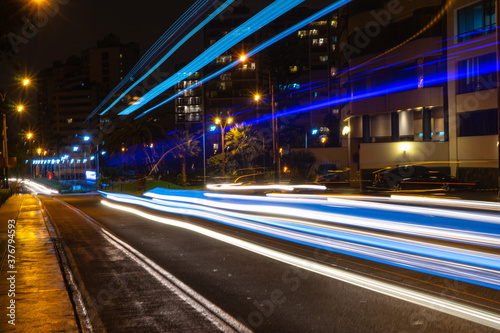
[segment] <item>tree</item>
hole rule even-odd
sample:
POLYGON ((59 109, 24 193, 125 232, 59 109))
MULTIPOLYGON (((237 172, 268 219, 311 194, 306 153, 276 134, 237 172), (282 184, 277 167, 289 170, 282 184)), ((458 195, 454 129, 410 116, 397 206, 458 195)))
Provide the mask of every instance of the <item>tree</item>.
POLYGON ((138 164, 142 162, 145 164, 152 164, 154 151, 150 148, 150 144, 163 137, 164 132, 161 124, 151 119, 142 118, 138 120, 130 119, 121 124, 112 132, 104 138, 108 152, 113 153, 117 153, 122 151, 122 149, 127 149, 127 155, 131 156, 136 173, 139 169, 138 164))
POLYGON ((227 147, 230 152, 230 156, 237 159, 241 159, 241 168, 248 168, 253 162, 262 152, 262 146, 259 140, 253 131, 248 127, 241 126, 239 127, 235 127, 231 129, 226 133, 226 137, 227 147))
POLYGON ((187 180, 186 173, 186 161, 187 157, 194 157, 198 155, 201 151, 200 142, 196 139, 195 135, 186 130, 178 133, 174 136, 175 140, 175 145, 172 151, 174 158, 177 158, 181 160, 182 168, 181 175, 182 173, 182 186, 186 187, 187 180))

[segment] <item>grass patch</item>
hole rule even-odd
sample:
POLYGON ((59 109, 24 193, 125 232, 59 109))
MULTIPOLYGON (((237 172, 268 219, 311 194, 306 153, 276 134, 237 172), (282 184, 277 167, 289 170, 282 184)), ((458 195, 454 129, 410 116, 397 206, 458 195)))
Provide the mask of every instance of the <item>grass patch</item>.
POLYGON ((121 193, 125 193, 139 195, 158 187, 162 188, 173 189, 190 189, 188 190, 202 189, 202 186, 193 186, 185 188, 176 184, 164 181, 158 181, 152 180, 150 181, 146 181, 146 191, 137 190, 137 182, 115 183, 105 188, 104 191, 109 192, 121 193))
POLYGON ((56 180, 51 180, 38 178, 34 180, 37 183, 39 183, 48 187, 54 189, 61 191, 67 191, 72 189, 72 186, 67 184, 62 183, 56 180))

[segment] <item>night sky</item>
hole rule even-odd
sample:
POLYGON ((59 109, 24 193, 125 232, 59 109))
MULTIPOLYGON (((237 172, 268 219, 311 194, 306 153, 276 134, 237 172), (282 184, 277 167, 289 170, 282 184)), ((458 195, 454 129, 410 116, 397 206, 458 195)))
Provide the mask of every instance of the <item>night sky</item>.
MULTIPOLYGON (((19 53, 9 61, 1 60, 0 65, 0 87, 8 87, 12 82, 14 64, 18 63, 33 77, 41 70, 51 66, 54 61, 65 61, 70 55, 80 55, 82 51, 95 46, 97 41, 112 33, 118 36, 122 43, 135 42, 140 43, 141 55, 196 1, 150 0, 141 1, 123 0, 65 0, 68 4, 61 4, 58 11, 53 17, 49 17, 48 24, 38 29, 37 33, 27 43, 19 45, 19 53)), ((177 63, 194 58, 195 53, 202 51, 202 41, 199 34, 188 47, 182 48, 171 58, 171 68, 177 63)), ((256 12, 272 2, 271 0, 236 0, 235 5, 242 2, 256 12)), ((306 0, 303 5, 314 6, 331 4, 331 0, 306 0)))

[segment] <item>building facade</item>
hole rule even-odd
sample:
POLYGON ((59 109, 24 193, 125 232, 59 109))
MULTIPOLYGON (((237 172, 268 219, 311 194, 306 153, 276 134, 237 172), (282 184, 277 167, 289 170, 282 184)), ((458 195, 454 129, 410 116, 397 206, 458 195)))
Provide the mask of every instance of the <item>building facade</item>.
POLYGON ((71 56, 65 63, 55 62, 53 66, 41 71, 37 76, 38 92, 38 108, 39 114, 38 125, 40 133, 42 150, 47 151, 49 156, 59 157, 74 152, 74 147, 82 145, 85 132, 96 124, 85 122, 89 114, 96 108, 98 104, 120 81, 139 59, 139 47, 137 43, 122 44, 116 36, 110 35, 97 43, 97 46, 84 51, 80 56, 71 56))
POLYGON ((402 164, 416 163, 444 169, 463 181, 477 181, 483 186, 496 186, 498 117, 497 92, 496 64, 494 1, 444 1, 438 0, 421 2, 397 0, 348 5, 342 9, 341 72, 338 79, 344 94, 350 94, 353 100, 341 106, 343 125, 349 129, 344 133, 349 152, 351 179, 370 179, 371 171, 402 164))

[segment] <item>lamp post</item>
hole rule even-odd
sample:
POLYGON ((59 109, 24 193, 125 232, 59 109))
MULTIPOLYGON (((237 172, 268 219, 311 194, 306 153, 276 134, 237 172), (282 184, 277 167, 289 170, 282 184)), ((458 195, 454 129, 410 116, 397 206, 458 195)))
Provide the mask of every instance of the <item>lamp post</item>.
MULTIPOLYGON (((274 85, 272 85, 271 76, 271 69, 267 67, 269 87, 269 92, 271 96, 271 101, 272 123, 272 137, 273 141, 272 146, 273 166, 274 174, 274 183, 276 184, 280 183, 280 170, 279 163, 280 158, 278 155, 278 151, 277 146, 278 140, 277 135, 278 129, 277 124, 277 120, 275 116, 274 90, 274 85)), ((244 62, 248 59, 246 55, 240 55, 240 62, 244 62)), ((256 95, 254 100, 258 101, 260 98, 260 96, 256 95)))
POLYGON ((226 174, 225 171, 225 130, 226 126, 231 124, 234 120, 230 117, 226 117, 224 122, 219 118, 215 118, 215 124, 220 126, 221 128, 221 136, 222 156, 222 167, 223 174, 224 178, 226 174))
MULTIPOLYGON (((8 178, 8 156, 7 133, 7 124, 6 113, 9 109, 5 106, 7 99, 7 92, 3 93, 0 93, 0 98, 1 102, 0 109, 3 119, 3 129, 2 133, 3 143, 3 148, 4 170, 4 175, 5 179, 4 183, 5 187, 9 187, 8 178)), ((21 80, 23 86, 27 87, 30 83, 30 80, 27 78, 23 78, 25 79, 21 80)), ((21 105, 17 105, 17 112, 22 112, 25 107, 21 105)))
POLYGON ((30 165, 30 169, 31 179, 33 179, 33 159, 32 142, 33 135, 30 131, 26 136, 29 141, 29 154, 31 158, 30 165))

